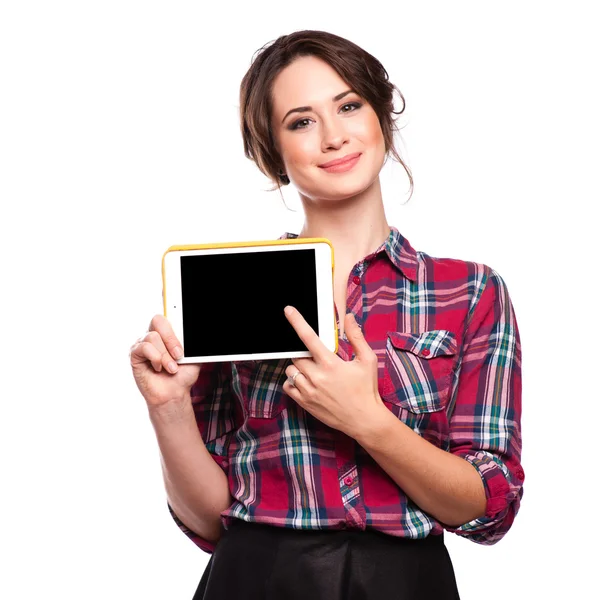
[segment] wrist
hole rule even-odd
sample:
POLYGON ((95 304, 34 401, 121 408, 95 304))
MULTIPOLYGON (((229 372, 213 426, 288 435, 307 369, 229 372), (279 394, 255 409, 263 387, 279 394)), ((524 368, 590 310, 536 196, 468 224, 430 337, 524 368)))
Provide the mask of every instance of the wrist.
POLYGON ((196 422, 193 407, 189 394, 180 400, 172 400, 166 403, 158 405, 147 405, 149 417, 154 426, 178 425, 192 421, 196 422))
POLYGON ((368 419, 363 419, 358 430, 354 438, 363 448, 367 449, 377 445, 379 440, 386 435, 386 431, 391 417, 397 421, 392 412, 381 401, 372 412, 368 419))

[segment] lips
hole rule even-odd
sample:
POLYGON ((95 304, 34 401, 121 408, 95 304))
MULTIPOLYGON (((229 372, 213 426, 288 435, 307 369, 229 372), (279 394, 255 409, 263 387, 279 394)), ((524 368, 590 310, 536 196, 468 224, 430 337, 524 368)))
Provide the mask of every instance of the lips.
POLYGON ((359 152, 355 153, 349 154, 341 158, 330 161, 319 165, 320 168, 326 168, 331 167, 337 165, 346 163, 358 157, 362 153, 359 152))

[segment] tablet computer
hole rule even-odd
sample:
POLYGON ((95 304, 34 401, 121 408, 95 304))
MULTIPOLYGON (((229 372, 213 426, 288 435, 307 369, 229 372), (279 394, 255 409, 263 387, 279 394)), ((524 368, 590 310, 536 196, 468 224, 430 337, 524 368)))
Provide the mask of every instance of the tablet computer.
POLYGON ((298 310, 330 351, 337 353, 338 337, 333 290, 334 255, 332 243, 327 238, 293 238, 293 239, 172 246, 163 255, 162 264, 164 312, 183 348, 184 355, 177 363, 195 363, 309 357, 310 353, 284 314, 284 306, 291 305, 298 310))

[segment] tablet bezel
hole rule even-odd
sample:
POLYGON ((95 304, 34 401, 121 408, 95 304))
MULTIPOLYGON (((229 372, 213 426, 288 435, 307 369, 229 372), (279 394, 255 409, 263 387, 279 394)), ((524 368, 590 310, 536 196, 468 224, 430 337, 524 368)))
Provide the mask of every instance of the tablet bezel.
MULTIPOLYGON (((320 325, 320 339, 331 352, 338 353, 338 333, 335 312, 333 279, 334 267, 334 255, 332 243, 327 238, 291 238, 293 239, 208 244, 198 245, 172 246, 164 253, 162 261, 163 287, 163 314, 169 321, 178 340, 182 343, 185 351, 185 340, 183 334, 180 259, 181 254, 196 255, 224 253, 229 254, 265 251, 293 251, 299 249, 315 249, 318 321, 320 325)), ((180 364, 231 361, 248 361, 270 359, 282 359, 300 357, 312 357, 309 351, 293 351, 291 352, 219 355, 184 357, 176 361, 180 364)))

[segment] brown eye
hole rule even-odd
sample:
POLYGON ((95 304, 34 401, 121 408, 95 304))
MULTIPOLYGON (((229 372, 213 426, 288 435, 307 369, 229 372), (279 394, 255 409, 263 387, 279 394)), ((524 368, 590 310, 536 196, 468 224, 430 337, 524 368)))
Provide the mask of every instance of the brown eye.
MULTIPOLYGON (((353 103, 349 103, 342 106, 342 109, 349 106, 354 108, 353 109, 355 110, 361 107, 362 105, 361 103, 357 102, 351 102, 353 103)), ((345 112, 353 112, 353 110, 349 110, 347 111, 342 111, 345 112)))
MULTIPOLYGON (((341 109, 342 109, 342 113, 346 113, 353 112, 362 106, 362 103, 358 102, 345 103, 347 104, 342 105, 341 109), (351 110, 343 110, 343 109, 347 107, 351 107, 351 110)), ((292 124, 289 128, 291 130, 303 129, 307 127, 307 125, 303 126, 300 125, 301 123, 312 120, 308 118, 304 118, 298 120, 292 124)))
POLYGON ((291 130, 299 129, 306 128, 304 127, 300 127, 299 124, 305 121, 309 121, 311 119, 305 118, 297 121, 293 124, 290 127, 291 130))

